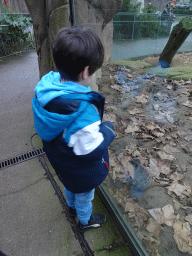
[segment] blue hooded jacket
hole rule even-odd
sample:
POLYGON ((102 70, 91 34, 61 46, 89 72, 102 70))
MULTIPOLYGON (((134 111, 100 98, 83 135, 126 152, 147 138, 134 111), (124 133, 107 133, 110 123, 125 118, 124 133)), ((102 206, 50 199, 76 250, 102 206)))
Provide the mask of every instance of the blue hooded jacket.
POLYGON ((104 96, 96 92, 92 92, 89 87, 85 87, 79 84, 70 81, 61 83, 60 73, 51 72, 44 76, 35 88, 35 96, 32 101, 32 105, 34 114, 34 123, 36 131, 42 139, 45 152, 51 164, 55 170, 58 176, 66 188, 73 193, 81 193, 86 192, 98 186, 106 177, 108 173, 108 169, 109 161, 107 148, 116 135, 110 122, 102 122, 104 107, 104 96))

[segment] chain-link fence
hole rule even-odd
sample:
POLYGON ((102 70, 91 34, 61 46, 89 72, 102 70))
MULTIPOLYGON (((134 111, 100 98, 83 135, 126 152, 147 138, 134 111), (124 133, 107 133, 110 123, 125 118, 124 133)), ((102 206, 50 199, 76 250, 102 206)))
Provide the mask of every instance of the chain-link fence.
POLYGON ((31 19, 29 14, 16 14, 0 13, 0 57, 6 56, 11 54, 17 52, 28 50, 32 48, 34 48, 35 42, 34 44, 34 39, 32 25, 32 19, 31 19))
MULTIPOLYGON (((113 43, 112 54, 111 61, 122 60, 127 60, 133 58, 137 58, 145 56, 157 54, 161 54, 169 38, 173 28, 185 17, 192 17, 192 15, 176 14, 166 14, 158 12, 150 14, 148 13, 136 13, 118 12, 114 17, 113 28, 114 26, 113 43)), ((192 32, 190 34, 180 48, 178 52, 183 52, 192 51, 192 32)))
POLYGON ((149 13, 143 14, 145 13, 128 13, 124 12, 120 13, 120 11, 114 18, 114 40, 120 40, 129 39, 133 40, 147 38, 159 38, 168 37, 170 34, 171 28, 176 17, 172 14, 167 14, 159 13, 153 14, 149 13))

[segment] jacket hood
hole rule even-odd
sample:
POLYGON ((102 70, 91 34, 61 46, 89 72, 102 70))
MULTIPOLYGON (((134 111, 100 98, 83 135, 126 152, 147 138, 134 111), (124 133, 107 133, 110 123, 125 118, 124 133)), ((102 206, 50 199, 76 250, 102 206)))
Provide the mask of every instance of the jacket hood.
POLYGON ((61 82, 61 78, 60 74, 52 71, 47 74, 48 75, 43 76, 41 80, 38 83, 34 91, 40 105, 43 107, 50 101, 55 98, 64 95, 76 92, 83 93, 89 92, 91 91, 90 87, 85 87, 77 83, 69 81, 62 83, 61 82))
POLYGON ((32 101, 32 105, 34 114, 34 125, 36 131, 43 140, 49 141, 55 138, 79 116, 86 108, 88 103, 89 97, 86 93, 91 92, 90 87, 85 87, 79 84, 70 81, 62 83, 60 82, 61 78, 59 73, 56 73, 52 71, 44 76, 42 78, 37 85, 35 89, 35 96, 32 101), (48 102, 55 98, 59 97, 61 96, 66 96, 67 99, 82 99, 82 101, 77 112, 69 115, 66 115, 49 112, 46 110, 44 108, 48 102))

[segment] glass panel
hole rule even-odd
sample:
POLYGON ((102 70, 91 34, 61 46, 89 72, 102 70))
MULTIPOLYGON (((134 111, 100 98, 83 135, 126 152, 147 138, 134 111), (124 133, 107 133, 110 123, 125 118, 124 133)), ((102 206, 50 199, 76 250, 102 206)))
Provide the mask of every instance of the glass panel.
MULTIPOLYGON (((169 77, 171 69, 163 69, 154 66, 144 60, 146 64, 140 61, 129 63, 130 59, 155 54, 161 54, 168 40, 172 29, 179 21, 171 20, 169 16, 161 17, 157 15, 118 13, 114 18, 114 42, 111 63, 103 67, 103 77, 99 85, 99 91, 106 96, 106 105, 104 119, 113 122, 117 136, 110 146, 110 172, 107 178, 101 186, 111 199, 119 215, 124 221, 127 230, 131 231, 138 241, 150 256, 184 256, 192 254, 192 237, 191 233, 192 215, 191 186, 192 186, 191 169, 192 164, 191 159, 192 134, 191 91, 192 87, 191 80, 186 78, 187 82, 182 79, 175 80, 169 77), (128 62, 120 62, 120 60, 128 60, 128 62), (114 65, 113 61, 117 61, 114 65)), ((192 37, 190 34, 179 51, 192 51, 192 37)), ((183 62, 187 61, 187 53, 183 57, 183 62)), ((178 79, 180 74, 176 73, 178 79)))

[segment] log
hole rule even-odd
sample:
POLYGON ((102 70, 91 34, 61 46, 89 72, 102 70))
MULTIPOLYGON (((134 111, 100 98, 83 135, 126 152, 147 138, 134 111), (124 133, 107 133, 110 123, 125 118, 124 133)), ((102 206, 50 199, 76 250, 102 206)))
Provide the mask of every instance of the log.
POLYGON ((178 24, 174 26, 172 32, 168 41, 163 51, 160 56, 159 61, 159 62, 161 65, 161 67, 165 68, 169 67, 170 64, 173 58, 177 52, 188 36, 192 30, 192 18, 188 17, 187 17, 183 19, 178 23, 178 24))

